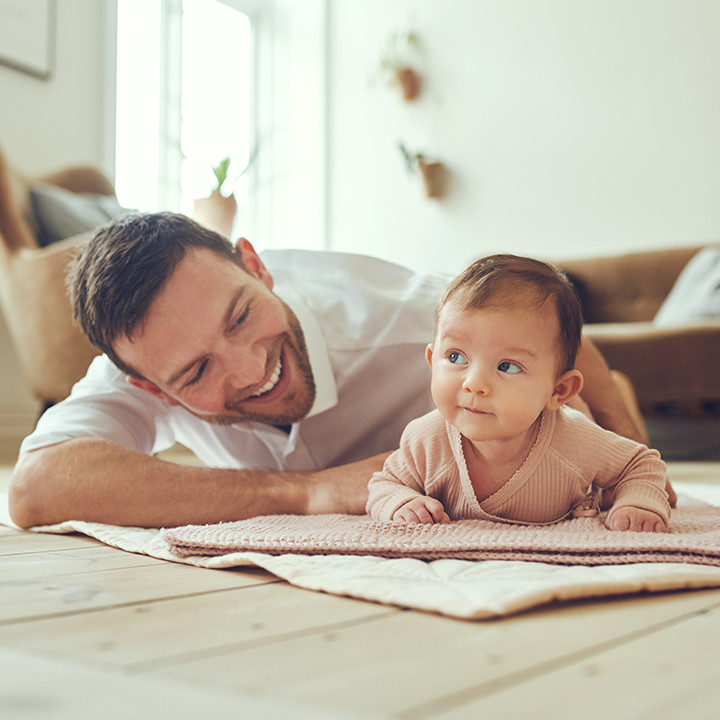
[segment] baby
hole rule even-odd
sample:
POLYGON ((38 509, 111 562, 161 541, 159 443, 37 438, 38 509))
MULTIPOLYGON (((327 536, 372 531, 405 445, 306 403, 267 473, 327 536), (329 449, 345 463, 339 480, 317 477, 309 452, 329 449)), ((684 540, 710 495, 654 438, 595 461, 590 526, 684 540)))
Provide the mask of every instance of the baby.
POLYGON ((376 519, 428 523, 474 518, 516 523, 549 524, 574 516, 598 513, 598 490, 611 489, 614 499, 605 521, 611 530, 665 532, 670 512, 666 486, 666 469, 658 452, 599 427, 582 413, 565 407, 582 389, 583 377, 573 366, 581 340, 582 318, 578 297, 568 280, 545 262, 511 255, 495 255, 476 262, 447 286, 436 311, 434 339, 425 352, 432 372, 431 393, 437 409, 407 425, 398 448, 369 482, 368 512, 376 519))

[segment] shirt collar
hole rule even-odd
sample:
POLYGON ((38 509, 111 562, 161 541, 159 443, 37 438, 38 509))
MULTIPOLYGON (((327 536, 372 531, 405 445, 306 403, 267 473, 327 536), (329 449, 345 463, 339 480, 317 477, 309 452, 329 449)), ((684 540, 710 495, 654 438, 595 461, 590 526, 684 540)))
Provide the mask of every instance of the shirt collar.
POLYGON ((315 399, 310 411, 305 417, 308 418, 321 413, 335 406, 338 401, 338 393, 334 375, 328 354, 326 345, 318 323, 312 312, 296 292, 289 288, 283 287, 272 290, 276 295, 287 304, 296 316, 303 332, 316 389, 315 399))

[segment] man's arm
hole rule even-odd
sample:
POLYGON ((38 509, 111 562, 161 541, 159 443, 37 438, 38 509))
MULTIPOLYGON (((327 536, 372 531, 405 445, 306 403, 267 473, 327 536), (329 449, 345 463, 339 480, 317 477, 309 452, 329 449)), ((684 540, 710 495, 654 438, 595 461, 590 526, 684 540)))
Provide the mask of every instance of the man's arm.
POLYGON ((605 360, 593 342, 584 335, 575 367, 583 374, 584 383, 581 395, 590 408, 597 423, 602 427, 646 445, 649 440, 644 422, 636 405, 634 397, 628 397, 628 393, 634 395, 631 386, 628 392, 610 370, 605 360))
POLYGON ((283 473, 260 470, 219 469, 176 464, 155 458, 104 440, 86 438, 68 441, 29 452, 21 457, 14 470, 10 487, 9 504, 12 520, 21 527, 52 524, 67 520, 81 520, 126 526, 163 527, 237 520, 264 514, 287 513, 303 514, 337 512, 360 514, 364 512, 368 481, 374 471, 381 469, 386 454, 358 462, 318 472, 283 473))
MULTIPOLYGON (((600 426, 648 446, 649 438, 643 418, 637 403, 631 383, 624 375, 610 370, 605 360, 593 342, 584 335, 575 367, 583 374, 585 382, 581 395, 590 408, 596 421, 600 426)), ((676 507, 677 496, 668 478, 665 487, 671 507, 676 507)), ((603 496, 603 507, 612 502, 612 492, 606 490, 603 496)))

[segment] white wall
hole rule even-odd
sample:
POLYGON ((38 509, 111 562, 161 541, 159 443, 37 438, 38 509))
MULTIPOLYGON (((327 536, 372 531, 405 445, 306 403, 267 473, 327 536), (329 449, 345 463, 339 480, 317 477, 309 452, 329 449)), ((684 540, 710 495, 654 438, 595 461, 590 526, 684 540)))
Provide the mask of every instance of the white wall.
MULTIPOLYGON (((0 96, 2 103, 0 114, 0 146, 12 165, 27 174, 38 174, 74 164, 88 163, 111 171, 112 163, 107 143, 106 94, 107 90, 105 57, 106 35, 106 11, 109 6, 105 0, 57 0, 56 46, 53 72, 49 80, 42 80, 0 64, 0 96)), ((0 313, 0 438, 22 434, 35 422, 38 408, 29 391, 10 341, 4 319, 0 313)))
POLYGON ((329 0, 329 244, 333 249, 366 251, 425 269, 455 271, 476 256, 500 250, 554 257, 580 256, 717 240, 720 235, 720 42, 720 3, 715 0, 358 0, 329 0), (412 24, 423 45, 426 88, 416 103, 403 103, 398 92, 367 85, 387 36, 412 24), (441 202, 424 200, 418 179, 407 176, 396 141, 443 159, 455 179, 447 198, 441 202))
POLYGON ((40 173, 70 164, 91 163, 111 170, 111 158, 107 157, 104 107, 107 84, 105 56, 107 4, 105 0, 57 0, 56 46, 53 72, 49 80, 41 80, 0 64, 0 95, 3 99, 3 110, 0 114, 0 142, 10 161, 27 173, 40 173))

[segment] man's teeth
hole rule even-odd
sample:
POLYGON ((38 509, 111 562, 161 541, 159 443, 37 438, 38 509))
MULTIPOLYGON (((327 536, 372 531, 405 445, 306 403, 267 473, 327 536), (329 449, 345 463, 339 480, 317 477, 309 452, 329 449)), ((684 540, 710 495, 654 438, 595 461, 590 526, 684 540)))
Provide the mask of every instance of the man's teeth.
POLYGON ((282 362, 279 358, 273 373, 269 379, 257 392, 249 397, 258 397, 268 392, 274 388, 280 378, 282 370, 282 362))

